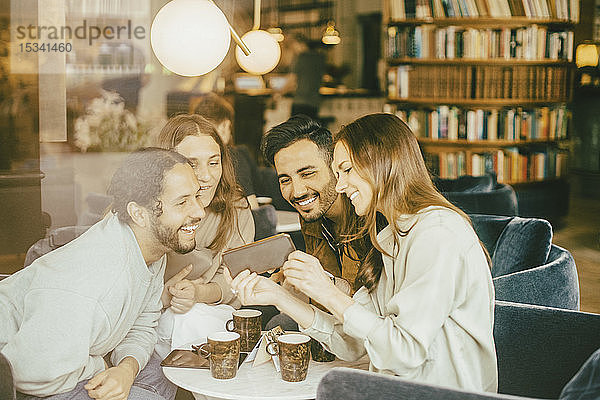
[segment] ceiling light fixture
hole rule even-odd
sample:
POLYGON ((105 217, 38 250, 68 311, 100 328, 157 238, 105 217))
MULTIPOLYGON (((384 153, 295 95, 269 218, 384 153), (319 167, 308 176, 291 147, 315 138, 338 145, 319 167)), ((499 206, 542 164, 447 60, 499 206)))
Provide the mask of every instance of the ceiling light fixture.
POLYGON ((265 74, 273 70, 277 65, 281 56, 281 49, 276 39, 268 32, 260 29, 261 0, 254 0, 254 24, 252 30, 244 34, 241 39, 247 45, 250 50, 250 54, 245 54, 239 46, 236 47, 236 59, 241 68, 247 72, 256 75, 260 75, 265 74))
POLYGON ((227 54, 232 35, 240 50, 246 54, 250 54, 250 50, 230 25, 222 11, 211 0, 172 0, 161 8, 154 18, 151 29, 151 45, 155 55, 162 65, 172 72, 184 76, 197 76, 205 74, 211 71, 221 63, 227 54))

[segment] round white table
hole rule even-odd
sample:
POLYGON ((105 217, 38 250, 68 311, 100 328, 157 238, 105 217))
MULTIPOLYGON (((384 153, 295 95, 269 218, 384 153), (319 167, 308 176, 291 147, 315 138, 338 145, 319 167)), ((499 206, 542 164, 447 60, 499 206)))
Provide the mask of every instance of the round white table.
POLYGON ((368 358, 366 356, 355 362, 347 362, 336 359, 335 361, 325 363, 310 361, 307 377, 303 382, 286 382, 282 380, 280 372, 276 371, 272 361, 253 367, 251 362, 242 364, 235 378, 228 380, 219 380, 212 378, 209 369, 198 369, 163 367, 163 372, 168 379, 178 386, 196 394, 226 399, 248 400, 255 399, 278 399, 295 400, 316 399, 317 385, 325 373, 335 367, 347 367, 368 370, 368 358))

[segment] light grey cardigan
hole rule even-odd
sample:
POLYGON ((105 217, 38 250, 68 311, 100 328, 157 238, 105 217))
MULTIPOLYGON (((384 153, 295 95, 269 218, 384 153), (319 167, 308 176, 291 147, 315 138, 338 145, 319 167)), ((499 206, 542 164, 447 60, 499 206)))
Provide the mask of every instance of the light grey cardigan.
POLYGON ((64 246, 43 256, 24 269, 5 279, 0 284, 0 350, 13 365, 16 388, 21 392, 41 397, 70 391, 80 382, 91 378, 105 368, 103 356, 112 351, 111 362, 116 366, 124 357, 131 356, 138 361, 140 370, 146 366, 157 339, 155 329, 161 308, 160 297, 162 293, 165 257, 147 266, 132 230, 111 213, 82 235, 64 246))

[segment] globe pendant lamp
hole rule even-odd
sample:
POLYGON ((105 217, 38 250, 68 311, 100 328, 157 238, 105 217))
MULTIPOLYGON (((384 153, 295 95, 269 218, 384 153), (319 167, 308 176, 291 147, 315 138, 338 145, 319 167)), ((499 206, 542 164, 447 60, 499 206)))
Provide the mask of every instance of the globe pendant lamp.
POLYGON ((241 68, 250 74, 259 75, 265 74, 273 70, 277 65, 280 59, 281 51, 279 44, 275 38, 268 32, 260 29, 260 10, 261 12, 260 0, 254 0, 254 25, 252 30, 244 34, 241 39, 249 48, 250 54, 246 55, 238 45, 236 48, 236 59, 241 68))
POLYGON ((230 26, 224 14, 211 0, 173 0, 161 8, 155 17, 151 29, 151 45, 156 56, 163 66, 175 73, 184 76, 198 76, 210 72, 222 62, 228 51, 231 39, 230 26))

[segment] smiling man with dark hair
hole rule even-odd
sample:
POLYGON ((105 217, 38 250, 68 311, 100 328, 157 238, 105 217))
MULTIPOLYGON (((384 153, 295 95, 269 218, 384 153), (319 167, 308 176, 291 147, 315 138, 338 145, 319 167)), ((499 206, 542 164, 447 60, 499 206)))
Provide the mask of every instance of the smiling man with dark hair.
POLYGON ((62 247, 39 258, 29 266, 0 282, 0 351, 12 365, 19 399, 127 399, 173 399, 176 388, 166 380, 159 366, 160 361, 153 352, 157 337, 155 330, 162 306, 161 297, 166 259, 165 252, 172 251, 186 253, 195 248, 195 231, 205 214, 200 199, 199 185, 192 168, 184 156, 169 150, 150 148, 131 153, 112 178, 109 192, 113 197, 112 211, 78 238, 62 247))
POLYGON ((304 115, 295 115, 286 121, 270 129, 264 136, 261 143, 261 149, 266 160, 273 164, 277 173, 282 196, 297 210, 301 218, 301 227, 306 246, 306 252, 318 258, 326 271, 338 277, 343 278, 346 282, 338 280, 340 285, 344 285, 349 293, 354 285, 359 263, 357 253, 364 250, 362 241, 354 241, 351 248, 340 245, 340 235, 345 232, 344 224, 351 225, 356 218, 348 199, 335 191, 336 179, 330 167, 333 152, 332 135, 330 131, 311 118, 304 115))

